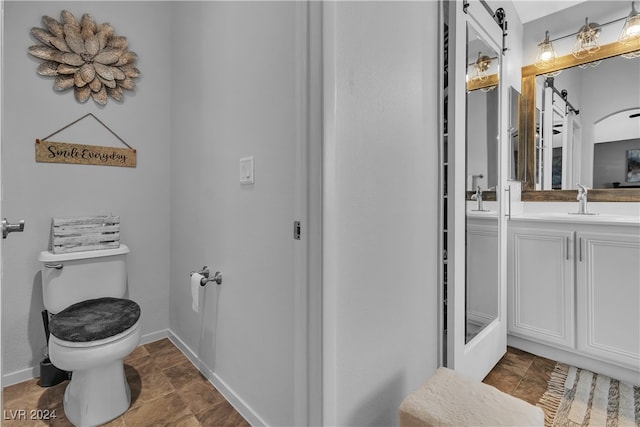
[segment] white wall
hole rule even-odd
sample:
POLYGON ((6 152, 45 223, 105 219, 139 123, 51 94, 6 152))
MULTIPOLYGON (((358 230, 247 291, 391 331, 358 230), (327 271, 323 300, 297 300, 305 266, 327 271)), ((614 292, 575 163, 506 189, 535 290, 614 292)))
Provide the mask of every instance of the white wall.
POLYGON ((437 368, 438 208, 438 112, 437 62, 438 50, 437 2, 337 2, 325 5, 325 54, 324 241, 324 424, 329 425, 397 425, 397 410, 402 399, 428 378, 437 368))
POLYGON ((292 235, 294 204, 296 141, 298 121, 296 82, 296 2, 178 2, 173 5, 173 59, 177 69, 172 78, 174 122, 172 134, 170 326, 172 330, 252 413, 252 423, 274 425, 294 425, 294 316, 296 287, 305 283, 294 283, 294 242, 292 235), (188 272, 206 265, 223 273, 223 285, 209 284, 201 294, 203 304, 200 313, 192 312, 188 272), (247 186, 239 185, 239 158, 254 155, 256 184, 247 186), (205 332, 200 340, 201 320, 205 332))
MULTIPOLYGON (((2 299, 3 374, 6 384, 32 374, 31 368, 40 362, 45 341, 41 317, 43 306, 37 253, 47 249, 51 217, 112 213, 121 217, 121 239, 129 245, 132 251, 128 257, 130 297, 141 305, 143 335, 163 330, 169 326, 168 304, 169 244, 169 191, 170 95, 168 85, 171 69, 168 28, 171 18, 168 3, 120 2, 116 8, 112 2, 34 2, 6 1, 3 37, 8 41, 3 48, 3 126, 2 130, 4 215, 13 220, 26 219, 25 232, 5 242, 2 299), (139 54, 138 67, 142 73, 135 92, 127 95, 121 104, 111 101, 103 108, 91 101, 80 105, 71 93, 54 93, 52 79, 37 75, 36 70, 40 62, 27 53, 28 46, 37 44, 30 34, 31 27, 40 27, 43 14, 58 19, 63 8, 69 10, 78 18, 84 13, 91 13, 97 22, 111 22, 117 34, 129 38, 129 49, 139 54), (34 139, 44 137, 89 112, 93 113, 137 150, 137 168, 35 163, 34 139)), ((89 116, 77 125, 54 137, 54 141, 120 146, 120 142, 89 116)))

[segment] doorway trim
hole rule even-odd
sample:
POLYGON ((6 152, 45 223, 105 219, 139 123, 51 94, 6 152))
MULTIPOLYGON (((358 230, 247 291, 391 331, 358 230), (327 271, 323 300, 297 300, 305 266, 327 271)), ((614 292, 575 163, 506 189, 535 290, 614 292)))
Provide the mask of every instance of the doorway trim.
POLYGON ((301 222, 300 240, 295 240, 294 269, 295 292, 294 298, 294 420, 296 425, 322 425, 322 39, 322 6, 320 2, 307 1, 297 2, 295 7, 296 25, 295 45, 296 53, 296 140, 296 164, 294 198, 294 220, 301 222))
MULTIPOLYGON (((2 218, 2 207, 3 203, 2 190, 2 172, 1 168, 2 162, 1 156, 2 150, 2 122, 4 107, 4 98, 2 92, 3 87, 2 64, 4 64, 3 58, 4 26, 4 0, 0 0, 0 218, 2 218)), ((2 331, 2 289, 3 291, 2 282, 3 271, 2 266, 2 244, 0 244, 0 331, 2 331)), ((0 391, 2 391, 4 387, 2 382, 3 374, 2 340, 0 338, 0 391)), ((0 393, 0 406, 4 407, 3 402, 2 393, 0 393)))

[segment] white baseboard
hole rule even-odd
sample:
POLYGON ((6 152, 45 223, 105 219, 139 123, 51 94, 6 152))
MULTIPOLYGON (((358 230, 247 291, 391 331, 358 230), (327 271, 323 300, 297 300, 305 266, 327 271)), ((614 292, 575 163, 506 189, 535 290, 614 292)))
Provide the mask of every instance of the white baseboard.
POLYGON ((268 426, 265 422, 214 372, 203 362, 199 358, 179 337, 169 330, 169 338, 187 357, 196 367, 216 388, 235 409, 253 426, 268 426))
MULTIPOLYGON (((36 378, 40 376, 40 367, 38 361, 38 365, 2 375, 2 387, 13 385, 18 383, 36 378)), ((169 337, 170 331, 167 329, 162 330, 146 334, 141 337, 140 345, 146 344, 165 338, 169 337)))
POLYGON ((141 340, 140 345, 144 345, 153 342, 157 341, 164 338, 168 338, 170 334, 170 330, 169 329, 165 329, 159 331, 146 334, 141 337, 141 340))
POLYGON ((37 366, 28 368, 6 374, 3 375, 2 380, 2 386, 5 387, 12 385, 38 377, 40 376, 39 369, 39 365, 37 366))

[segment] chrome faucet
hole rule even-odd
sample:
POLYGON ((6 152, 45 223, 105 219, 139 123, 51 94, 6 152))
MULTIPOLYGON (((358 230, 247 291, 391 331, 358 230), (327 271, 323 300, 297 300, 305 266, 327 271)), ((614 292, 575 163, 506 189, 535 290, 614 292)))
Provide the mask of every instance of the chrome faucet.
POLYGON ((477 186, 476 191, 471 197, 472 200, 476 200, 477 202, 477 211, 484 211, 483 206, 483 204, 482 191, 480 186, 477 186))
POLYGON ((578 206, 578 210, 577 214, 588 214, 587 209, 587 195, 588 191, 587 187, 581 184, 577 184, 578 193, 577 196, 578 206))

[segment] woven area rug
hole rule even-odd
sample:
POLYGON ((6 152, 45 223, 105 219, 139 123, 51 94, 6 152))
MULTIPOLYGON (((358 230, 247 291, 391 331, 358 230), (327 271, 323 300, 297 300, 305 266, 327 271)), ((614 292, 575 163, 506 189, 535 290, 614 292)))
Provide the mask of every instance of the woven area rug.
POLYGON ((545 411, 545 427, 566 427, 589 426, 608 427, 625 426, 640 427, 640 387, 634 387, 614 379, 585 370, 558 363, 555 368, 549 381, 547 390, 536 405, 545 411))

